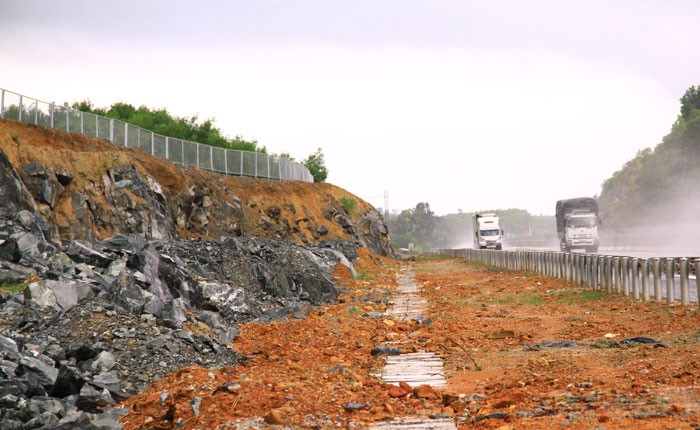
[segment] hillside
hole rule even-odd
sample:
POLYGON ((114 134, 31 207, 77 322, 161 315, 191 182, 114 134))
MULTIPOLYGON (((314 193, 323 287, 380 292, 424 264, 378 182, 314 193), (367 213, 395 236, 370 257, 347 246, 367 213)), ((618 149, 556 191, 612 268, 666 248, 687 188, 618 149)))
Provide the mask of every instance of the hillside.
POLYGON ((34 198, 36 208, 49 223, 51 238, 58 239, 102 240, 118 233, 132 233, 148 239, 179 237, 197 237, 215 239, 222 237, 262 237, 304 244, 335 240, 355 241, 382 255, 393 255, 381 215, 371 205, 347 191, 330 184, 293 181, 274 181, 222 176, 192 167, 181 167, 151 156, 140 150, 112 144, 103 140, 65 132, 26 125, 16 121, 0 120, 0 149, 21 177, 34 198), (357 202, 351 213, 347 213, 342 204, 343 199, 357 202))
POLYGON ((677 121, 672 125, 671 130, 656 147, 643 149, 631 160, 604 182, 599 201, 601 210, 601 217, 606 228, 621 228, 675 226, 679 232, 689 233, 681 227, 688 223, 694 223, 697 206, 696 202, 700 194, 697 185, 700 181, 700 94, 695 87, 691 87, 681 99, 681 106, 677 121))

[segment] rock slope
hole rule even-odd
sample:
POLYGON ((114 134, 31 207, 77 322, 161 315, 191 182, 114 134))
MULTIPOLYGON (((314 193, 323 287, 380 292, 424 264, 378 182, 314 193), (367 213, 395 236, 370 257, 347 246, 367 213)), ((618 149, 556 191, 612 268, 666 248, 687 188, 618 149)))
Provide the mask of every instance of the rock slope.
POLYGON ((340 266, 352 273, 359 248, 366 248, 381 256, 394 256, 382 217, 372 206, 333 185, 267 181, 225 177, 189 167, 178 167, 137 150, 115 146, 102 140, 0 120, 0 290, 0 375, 0 428, 121 428, 113 405, 144 389, 156 379, 190 365, 220 366, 235 364, 241 357, 233 347, 239 322, 302 319, 318 305, 334 302, 343 290, 332 273, 340 266))

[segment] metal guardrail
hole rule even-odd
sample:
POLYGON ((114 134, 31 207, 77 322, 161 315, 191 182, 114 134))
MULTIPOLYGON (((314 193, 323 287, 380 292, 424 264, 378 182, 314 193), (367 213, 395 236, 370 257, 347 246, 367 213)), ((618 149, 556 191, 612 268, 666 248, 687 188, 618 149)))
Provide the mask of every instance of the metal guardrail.
POLYGON ((227 149, 164 136, 121 121, 42 101, 0 88, 0 118, 18 120, 24 123, 97 137, 128 147, 140 148, 154 156, 166 159, 176 164, 197 166, 202 169, 230 175, 260 178, 313 182, 313 177, 304 165, 279 156, 256 152, 227 149))
POLYGON ((696 275, 700 273, 700 258, 676 257, 645 258, 546 251, 506 251, 463 249, 441 249, 440 254, 481 262, 487 265, 515 271, 529 271, 551 277, 564 279, 594 290, 631 296, 636 300, 648 301, 653 300, 672 303, 678 300, 685 306, 692 302, 699 302, 700 286, 696 275), (694 282, 695 288, 690 288, 694 282))

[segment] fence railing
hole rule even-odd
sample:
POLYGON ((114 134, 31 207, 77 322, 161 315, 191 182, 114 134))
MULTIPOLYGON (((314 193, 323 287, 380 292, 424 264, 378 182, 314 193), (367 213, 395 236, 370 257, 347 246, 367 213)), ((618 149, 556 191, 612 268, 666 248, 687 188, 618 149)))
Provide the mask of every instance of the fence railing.
POLYGON ((228 175, 245 176, 260 178, 313 182, 313 177, 304 165, 279 156, 256 152, 227 149, 161 135, 121 121, 89 113, 52 103, 45 102, 0 88, 0 118, 18 120, 29 124, 97 137, 128 147, 139 148, 157 157, 166 159, 176 164, 197 166, 203 169, 228 175))
POLYGON ((515 271, 529 271, 551 277, 564 279, 594 290, 631 296, 636 300, 647 301, 651 300, 673 302, 678 300, 684 305, 697 301, 700 294, 700 285, 696 276, 700 271, 700 258, 674 257, 645 258, 545 251, 505 251, 466 249, 441 249, 440 254, 481 262, 487 265, 515 271))

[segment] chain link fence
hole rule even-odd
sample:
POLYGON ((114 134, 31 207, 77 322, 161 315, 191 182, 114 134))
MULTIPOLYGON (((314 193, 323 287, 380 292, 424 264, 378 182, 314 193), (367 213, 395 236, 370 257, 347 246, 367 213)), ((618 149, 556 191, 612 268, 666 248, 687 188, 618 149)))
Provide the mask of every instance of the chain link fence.
POLYGON ((157 157, 166 159, 176 164, 188 166, 192 165, 207 170, 235 176, 246 176, 258 178, 313 182, 313 177, 307 168, 303 165, 283 157, 262 153, 221 148, 161 135, 118 120, 76 110, 65 105, 61 106, 18 94, 4 89, 0 89, 0 118, 18 120, 29 124, 97 137, 128 147, 141 149, 157 157))

